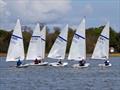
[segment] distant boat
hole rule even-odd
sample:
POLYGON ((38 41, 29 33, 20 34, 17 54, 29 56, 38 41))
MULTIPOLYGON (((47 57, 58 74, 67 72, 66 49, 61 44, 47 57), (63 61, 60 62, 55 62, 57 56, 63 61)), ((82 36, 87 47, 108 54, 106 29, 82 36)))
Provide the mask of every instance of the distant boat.
POLYGON ((57 38, 50 51, 48 55, 49 58, 57 59, 59 62, 50 63, 51 66, 66 66, 68 63, 67 62, 63 62, 61 61, 65 59, 66 48, 67 44, 68 30, 68 25, 65 26, 65 27, 61 32, 57 38))
POLYGON ((49 63, 47 62, 43 62, 43 60, 45 57, 45 48, 46 34, 46 27, 43 28, 41 32, 40 29, 40 28, 39 24, 37 24, 33 33, 29 44, 28 51, 26 56, 26 60, 33 60, 38 59, 36 60, 41 60, 42 62, 38 64, 30 63, 27 65, 46 65, 49 63))
POLYGON ((21 28, 20 21, 18 18, 16 25, 12 34, 9 46, 7 54, 6 61, 16 61, 20 60, 23 61, 25 57, 24 52, 23 38, 21 28))
MULTIPOLYGON (((94 50, 91 58, 94 59, 107 60, 109 59, 109 23, 107 23, 102 32, 101 33, 101 34, 98 39, 94 50)), ((99 64, 99 66, 105 66, 105 64, 99 64)), ((111 64, 110 64, 107 66, 111 66, 111 64)))
MULTIPOLYGON (((73 37, 72 43, 70 49, 69 55, 68 56, 68 60, 73 60, 77 61, 86 60, 86 43, 85 28, 85 19, 83 19, 80 24, 75 33, 73 37)), ((85 63, 85 65, 83 66, 78 65, 80 64, 74 64, 73 67, 88 67, 89 65, 89 63, 85 63)))

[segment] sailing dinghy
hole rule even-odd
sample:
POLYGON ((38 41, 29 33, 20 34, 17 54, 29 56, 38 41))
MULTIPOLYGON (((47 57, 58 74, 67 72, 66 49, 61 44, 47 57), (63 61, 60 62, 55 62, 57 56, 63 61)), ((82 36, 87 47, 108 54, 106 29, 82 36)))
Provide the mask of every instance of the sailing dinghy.
MULTIPOLYGON (((16 25, 12 34, 9 46, 7 54, 6 61, 19 61, 17 60, 23 61, 25 57, 24 53, 24 49, 23 40, 21 28, 20 21, 18 18, 16 25)), ((26 65, 21 65, 18 67, 26 67, 26 65)))
POLYGON ((69 64, 66 62, 62 62, 65 58, 66 48, 67 44, 68 30, 68 25, 65 26, 65 27, 61 32, 57 38, 50 51, 48 55, 48 57, 54 59, 58 59, 59 62, 56 62, 50 63, 50 66, 57 66, 55 67, 60 66, 65 66, 69 64))
MULTIPOLYGON (((109 59, 109 22, 108 22, 101 33, 101 34, 98 39, 94 50, 91 58, 94 59, 107 60, 109 59)), ((100 64, 97 66, 109 67, 107 66, 112 66, 112 65, 110 62, 109 65, 106 66, 105 64, 100 64)))
POLYGON ((40 28, 39 24, 37 24, 31 38, 29 45, 27 54, 26 59, 27 60, 33 60, 38 59, 36 60, 41 60, 41 63, 36 64, 35 65, 33 61, 33 63, 29 63, 28 65, 35 66, 44 66, 48 64, 48 62, 43 62, 43 60, 45 57, 45 48, 46 34, 46 27, 43 28, 41 32, 40 29, 40 28))
MULTIPOLYGON (((81 23, 77 29, 73 37, 72 43, 70 49, 69 55, 68 56, 68 60, 73 60, 77 61, 86 60, 86 44, 85 29, 85 20, 84 18, 81 22, 81 23)), ((73 67, 80 67, 78 68, 84 67, 88 67, 89 65, 89 63, 86 63, 82 66, 81 66, 78 64, 74 64, 73 67)))

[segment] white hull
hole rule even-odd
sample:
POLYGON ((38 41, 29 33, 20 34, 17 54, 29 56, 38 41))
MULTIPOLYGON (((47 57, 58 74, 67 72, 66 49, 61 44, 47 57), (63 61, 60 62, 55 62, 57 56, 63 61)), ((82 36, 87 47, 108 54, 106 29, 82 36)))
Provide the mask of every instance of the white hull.
POLYGON ((44 66, 48 65, 48 62, 43 62, 38 64, 30 63, 18 66, 20 67, 18 68, 23 68, 21 67, 25 68, 23 67, 34 66, 44 66))
POLYGON ((29 66, 44 66, 48 65, 48 62, 43 62, 38 64, 30 63, 29 62, 29 66))
POLYGON ((29 66, 29 64, 22 64, 24 65, 16 66, 18 68, 25 68, 29 66))
POLYGON ((68 62, 62 62, 62 64, 59 64, 58 62, 55 62, 51 63, 48 65, 57 67, 62 66, 67 66, 68 64, 68 62))
POLYGON ((98 66, 103 67, 109 67, 113 65, 111 63, 107 66, 104 64, 98 64, 98 66))
POLYGON ((85 63, 85 65, 83 66, 78 65, 80 64, 74 64, 73 67, 76 68, 86 68, 91 64, 89 63, 85 63))

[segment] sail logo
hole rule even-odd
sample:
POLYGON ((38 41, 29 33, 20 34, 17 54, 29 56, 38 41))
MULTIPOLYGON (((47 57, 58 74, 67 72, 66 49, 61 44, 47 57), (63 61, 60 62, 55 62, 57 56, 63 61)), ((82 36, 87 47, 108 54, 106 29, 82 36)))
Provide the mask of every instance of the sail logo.
POLYGON ((33 37, 32 40, 38 40, 38 37, 33 37))
POLYGON ((17 42, 19 38, 19 40, 23 38, 20 37, 15 35, 12 35, 11 40, 12 43, 16 44, 17 43, 16 40, 17 42))
POLYGON ((39 36, 32 36, 32 40, 39 40, 37 39, 41 37, 39 36))
POLYGON ((12 35, 12 39, 16 40, 19 39, 23 39, 21 37, 14 35, 12 35))
POLYGON ((104 44, 106 39, 104 37, 100 36, 99 41, 99 42, 103 44, 103 42, 104 44))
POLYGON ((17 40, 17 37, 13 36, 12 37, 13 40, 17 40))
POLYGON ((79 36, 75 34, 75 38, 78 39, 79 39, 79 36))
POLYGON ((77 39, 81 39, 79 38, 84 39, 86 38, 82 36, 76 33, 75 32, 75 38, 77 39))
POLYGON ((65 42, 68 41, 63 38, 64 37, 58 36, 58 40, 62 42, 65 41, 65 42))

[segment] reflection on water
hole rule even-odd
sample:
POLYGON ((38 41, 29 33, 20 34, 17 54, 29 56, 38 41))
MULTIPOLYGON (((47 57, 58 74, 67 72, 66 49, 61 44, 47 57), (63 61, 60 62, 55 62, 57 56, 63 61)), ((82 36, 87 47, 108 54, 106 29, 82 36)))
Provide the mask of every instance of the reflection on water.
MULTIPOLYGON (((99 60, 89 60, 87 61, 91 64, 90 67, 81 69, 76 68, 72 68, 71 65, 75 62, 73 61, 69 61, 69 65, 66 67, 60 67, 42 66, 33 66, 25 68, 18 68, 12 67, 10 66, 14 66, 15 63, 14 62, 10 62, 6 63, 5 60, 5 58, 1 57, 0 64, 0 90, 120 90, 120 57, 112 57, 111 59, 112 67, 106 68, 101 68, 97 66, 99 63, 103 63, 103 61, 99 60)), ((52 62, 53 60, 48 59, 48 62, 52 62)))

